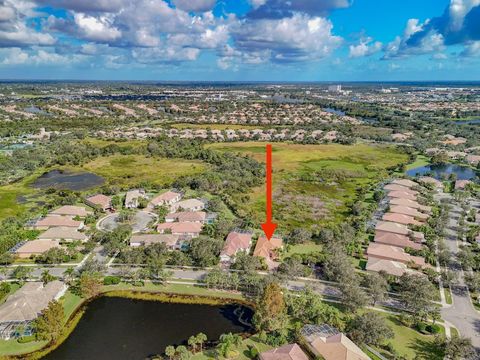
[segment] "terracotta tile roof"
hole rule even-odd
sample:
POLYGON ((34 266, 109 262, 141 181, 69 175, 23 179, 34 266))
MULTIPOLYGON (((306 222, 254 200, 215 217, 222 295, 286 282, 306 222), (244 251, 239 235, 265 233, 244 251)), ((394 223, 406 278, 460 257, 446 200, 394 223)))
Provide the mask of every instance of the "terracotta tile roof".
POLYGON ((419 180, 422 183, 426 183, 431 184, 438 188, 443 188, 443 183, 440 181, 432 177, 426 176, 422 176, 424 177, 420 177, 419 180))
POLYGON ((369 257, 372 256, 383 259, 392 260, 404 263, 408 263, 412 262, 419 266, 425 266, 425 262, 423 258, 407 254, 402 248, 394 246, 386 245, 378 243, 370 243, 366 253, 369 257))
POLYGON ((102 194, 98 194, 87 198, 87 202, 91 203, 92 204, 100 206, 103 209, 107 209, 111 207, 111 198, 108 196, 102 194))
POLYGON ((84 233, 80 232, 75 228, 69 227, 52 227, 47 230, 43 233, 38 236, 39 239, 67 240, 73 240, 86 241, 87 237, 84 233))
POLYGON ((222 251, 220 255, 234 256, 238 251, 245 250, 249 250, 252 239, 252 234, 248 233, 230 232, 227 237, 222 251))
POLYGON ((419 185, 415 182, 411 180, 407 179, 397 179, 393 181, 392 180, 392 184, 395 184, 403 186, 404 186, 409 188, 414 187, 419 185))
POLYGON ((403 263, 391 260, 389 260, 373 257, 375 256, 369 256, 368 261, 366 266, 366 270, 369 271, 378 272, 383 271, 390 275, 397 276, 399 277, 408 272, 408 267, 403 263))
POLYGON ((374 241, 382 244, 395 246, 403 248, 408 247, 418 250, 422 249, 422 245, 418 243, 411 241, 408 236, 388 232, 378 231, 377 230, 374 241))
POLYGON ((389 221, 401 224, 408 225, 420 225, 421 223, 417 221, 414 217, 408 215, 389 212, 383 215, 382 220, 387 221, 389 221))
POLYGON ((163 204, 165 202, 169 202, 173 201, 177 198, 181 198, 181 194, 173 191, 168 191, 164 193, 163 193, 152 199, 150 203, 155 206, 161 204, 163 204))
POLYGON ((464 189, 467 185, 472 183, 472 181, 468 180, 456 180, 455 185, 455 189, 464 189))
POLYGON ((148 246, 152 244, 159 243, 163 243, 169 247, 173 247, 177 245, 179 238, 177 235, 167 234, 137 234, 132 236, 129 242, 131 247, 137 244, 148 246))
POLYGON ((74 216, 85 217, 88 215, 93 213, 92 211, 88 210, 85 207, 79 206, 66 205, 50 212, 50 214, 55 215, 61 215, 74 216))
POLYGON ((165 218, 166 220, 184 222, 201 222, 205 221, 206 217, 206 212, 200 211, 191 211, 189 212, 179 212, 168 214, 165 218))
POLYGON ((17 249, 15 253, 20 256, 23 254, 28 256, 31 254, 41 254, 50 249, 60 247, 59 240, 41 239, 43 240, 37 239, 39 240, 34 240, 28 241, 17 249))
POLYGON ((405 226, 405 225, 392 222, 383 221, 379 221, 376 226, 375 229, 377 231, 381 231, 394 233, 404 235, 409 235, 411 231, 405 226))
POLYGON ((67 227, 80 228, 83 222, 74 220, 70 217, 62 216, 48 216, 46 217, 38 220, 35 224, 36 227, 67 227))
POLYGON ((167 223, 159 224, 156 229, 160 232, 161 232, 167 229, 171 230, 172 234, 181 234, 196 233, 200 233, 203 227, 203 224, 194 222, 173 222, 171 223, 167 223))
POLYGON ((393 213, 403 214, 407 215, 412 216, 415 218, 425 220, 429 217, 429 215, 421 212, 414 208, 406 206, 400 205, 394 205, 390 207, 390 212, 393 213))
POLYGON ((388 193, 388 197, 391 198, 398 198, 411 200, 415 201, 416 199, 416 195, 409 192, 403 191, 391 191, 388 193))
POLYGON ((422 205, 415 201, 410 200, 406 199, 396 198, 391 198, 388 202, 392 205, 399 205, 406 206, 428 212, 431 212, 431 207, 422 205))
POLYGON ((289 344, 267 351, 263 352, 258 355, 261 360, 310 360, 307 356, 299 346, 295 343, 296 344, 289 344))
POLYGON ((413 195, 417 195, 418 193, 417 191, 413 190, 412 190, 408 187, 403 186, 398 184, 389 184, 384 187, 384 190, 391 191, 399 191, 408 193, 413 195))

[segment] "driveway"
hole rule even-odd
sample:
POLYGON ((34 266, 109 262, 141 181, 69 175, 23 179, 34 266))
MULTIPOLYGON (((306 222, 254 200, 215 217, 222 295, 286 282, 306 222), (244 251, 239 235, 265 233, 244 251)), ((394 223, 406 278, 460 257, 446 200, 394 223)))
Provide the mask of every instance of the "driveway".
POLYGON ((453 324, 460 331, 461 335, 472 339, 472 343, 480 354, 480 313, 475 310, 471 301, 469 292, 464 280, 464 273, 456 256, 459 251, 457 240, 457 229, 459 216, 462 210, 458 205, 450 194, 439 194, 437 198, 447 198, 451 207, 449 222, 447 226, 445 241, 453 256, 450 266, 451 270, 457 273, 458 279, 451 287, 453 302, 453 306, 442 308, 442 317, 447 321, 453 324))
MULTIPOLYGON (((158 220, 158 218, 155 214, 145 211, 138 211, 135 215, 130 224, 132 228, 132 233, 138 233, 143 231, 148 230, 148 226, 150 222, 158 220)), ((121 225, 116 221, 120 215, 119 213, 115 213, 106 216, 98 221, 97 225, 97 229, 104 231, 112 231, 121 225)))

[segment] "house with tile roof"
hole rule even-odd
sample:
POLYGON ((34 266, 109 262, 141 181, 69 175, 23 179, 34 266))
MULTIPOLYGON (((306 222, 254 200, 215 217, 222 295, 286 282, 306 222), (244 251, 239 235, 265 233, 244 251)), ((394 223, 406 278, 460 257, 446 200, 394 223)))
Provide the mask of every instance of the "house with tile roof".
POLYGON ((233 231, 228 234, 224 246, 220 254, 220 258, 221 262, 226 263, 230 263, 238 252, 242 251, 249 252, 252 242, 252 234, 249 232, 245 232, 233 231))
POLYGON ((263 352, 259 354, 259 359, 262 360, 309 360, 308 356, 305 354, 298 344, 294 343, 295 344, 289 344, 263 352))

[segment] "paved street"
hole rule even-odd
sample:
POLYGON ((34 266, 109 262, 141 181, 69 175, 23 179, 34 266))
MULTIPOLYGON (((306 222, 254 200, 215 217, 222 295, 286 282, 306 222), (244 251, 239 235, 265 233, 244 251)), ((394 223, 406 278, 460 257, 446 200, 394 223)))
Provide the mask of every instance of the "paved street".
POLYGON ((450 194, 440 194, 437 199, 446 198, 450 200, 451 210, 447 233, 445 240, 447 245, 454 256, 451 266, 451 270, 456 272, 458 276, 458 280, 451 288, 452 291, 453 305, 442 309, 442 317, 447 321, 453 324, 460 332, 462 336, 471 338, 474 346, 480 351, 480 313, 475 310, 471 302, 467 286, 465 285, 463 272, 456 256, 459 250, 457 239, 457 231, 458 219, 462 209, 457 205, 450 194))

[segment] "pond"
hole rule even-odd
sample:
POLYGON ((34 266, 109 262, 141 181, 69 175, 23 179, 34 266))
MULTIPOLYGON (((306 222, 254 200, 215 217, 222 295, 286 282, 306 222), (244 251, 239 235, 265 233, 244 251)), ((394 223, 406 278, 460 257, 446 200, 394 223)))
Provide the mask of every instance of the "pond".
POLYGON ((323 108, 323 111, 340 116, 344 116, 347 114, 344 111, 332 108, 326 107, 328 108, 323 108))
POLYGON ((442 164, 440 165, 428 165, 408 170, 406 174, 413 177, 418 176, 430 175, 437 179, 442 179, 442 176, 448 176, 453 173, 457 175, 457 179, 462 180, 471 180, 476 178, 476 174, 474 170, 468 167, 454 164, 442 164))
POLYGON ((253 312, 246 307, 235 305, 214 306, 166 303, 110 297, 101 297, 90 303, 87 310, 71 335, 55 350, 43 358, 47 360, 69 360, 100 359, 104 360, 131 359, 144 359, 156 354, 162 354, 168 345, 185 345, 190 336, 203 332, 209 340, 217 340, 221 334, 230 332, 235 333, 249 332, 250 327, 242 323, 244 319, 250 320, 253 312), (238 320, 243 311, 242 322, 238 320))
POLYGON ((480 118, 476 119, 462 120, 456 120, 455 122, 456 124, 471 125, 480 125, 480 118))
POLYGON ((66 190, 80 191, 89 189, 103 184, 105 180, 101 177, 95 174, 87 172, 72 172, 60 170, 52 170, 45 173, 35 180, 32 185, 35 188, 39 188, 43 189, 48 188, 52 188, 66 190))

